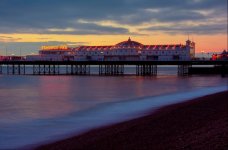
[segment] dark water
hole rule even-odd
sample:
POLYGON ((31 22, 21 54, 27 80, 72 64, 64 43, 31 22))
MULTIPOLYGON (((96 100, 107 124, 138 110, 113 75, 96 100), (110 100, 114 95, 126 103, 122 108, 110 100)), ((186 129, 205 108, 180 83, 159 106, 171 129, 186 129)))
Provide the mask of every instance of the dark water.
MULTIPOLYGON (((159 75, 156 77, 147 77, 125 76, 113 77, 85 76, 12 76, 0 75, 0 149, 11 148, 15 148, 27 145, 55 139, 59 137, 73 133, 78 133, 94 127, 131 118, 133 118, 132 114, 139 112, 147 108, 157 108, 169 104, 177 102, 178 99, 185 99, 210 93, 227 90, 227 79, 219 76, 208 76, 176 77, 176 68, 168 67, 159 68, 159 75)), ((127 72, 132 73, 132 68, 128 68, 127 72)))

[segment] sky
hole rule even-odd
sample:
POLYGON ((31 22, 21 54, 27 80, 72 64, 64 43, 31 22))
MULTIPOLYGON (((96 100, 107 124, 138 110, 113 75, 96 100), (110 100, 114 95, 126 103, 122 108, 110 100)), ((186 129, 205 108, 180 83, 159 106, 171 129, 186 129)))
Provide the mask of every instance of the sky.
POLYGON ((203 52, 219 52, 227 48, 227 0, 35 0, 0 0, 0 55, 9 55, 13 54, 18 55, 34 54, 38 52, 39 48, 43 45, 51 45, 68 44, 69 46, 90 45, 114 45, 131 37, 131 39, 139 42, 143 44, 184 44, 188 37, 196 43, 196 50, 198 53, 203 52))

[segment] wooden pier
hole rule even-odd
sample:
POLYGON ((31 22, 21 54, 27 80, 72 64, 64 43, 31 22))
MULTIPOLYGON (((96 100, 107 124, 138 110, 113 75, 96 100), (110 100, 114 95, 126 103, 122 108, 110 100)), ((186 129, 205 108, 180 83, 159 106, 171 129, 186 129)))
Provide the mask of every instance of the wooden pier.
POLYGON ((0 74, 17 75, 25 75, 29 74, 38 75, 61 75, 59 74, 66 75, 91 75, 91 66, 97 66, 98 68, 97 74, 100 75, 125 75, 125 66, 134 66, 136 71, 134 75, 141 76, 156 76, 158 71, 158 66, 166 65, 174 65, 178 66, 177 69, 177 75, 184 76, 192 74, 220 74, 223 76, 227 76, 228 72, 228 61, 0 61, 0 74), (28 73, 28 68, 32 66, 32 73, 28 73), (60 67, 65 68, 64 72, 60 72, 60 67))

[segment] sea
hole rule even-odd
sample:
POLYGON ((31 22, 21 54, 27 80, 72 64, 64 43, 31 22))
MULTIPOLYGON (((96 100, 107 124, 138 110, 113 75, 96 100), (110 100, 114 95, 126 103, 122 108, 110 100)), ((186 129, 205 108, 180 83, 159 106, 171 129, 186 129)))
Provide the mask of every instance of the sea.
POLYGON ((92 68, 92 75, 88 76, 54 75, 47 75, 43 76, 33 75, 12 75, 0 74, 0 149, 27 149, 35 147, 39 145, 62 139, 86 132, 92 129, 127 120, 143 116, 165 106, 190 100, 197 97, 228 90, 228 78, 223 78, 219 75, 198 75, 181 77, 177 75, 177 67, 173 66, 158 66, 158 76, 135 76, 135 68, 128 66, 124 71, 129 75, 119 76, 101 76, 95 75, 96 67, 92 68))

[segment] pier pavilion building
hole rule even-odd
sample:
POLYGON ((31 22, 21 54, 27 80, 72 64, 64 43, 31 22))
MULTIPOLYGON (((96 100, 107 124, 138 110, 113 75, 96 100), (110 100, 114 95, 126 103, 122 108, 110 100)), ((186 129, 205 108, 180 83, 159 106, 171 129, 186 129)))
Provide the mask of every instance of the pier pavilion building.
POLYGON ((40 51, 39 49, 39 54, 37 55, 28 55, 26 56, 26 60, 31 61, 59 61, 70 60, 74 60, 74 48, 71 48, 66 45, 60 45, 58 46, 42 46, 40 51))
POLYGON ((185 45, 180 44, 160 45, 145 45, 138 42, 134 41, 130 38, 126 41, 124 41, 115 45, 107 46, 81 46, 73 48, 70 48, 66 46, 45 46, 39 51, 39 55, 27 56, 27 60, 38 60, 61 61, 71 61, 69 60, 76 61, 162 61, 185 60, 190 60, 195 57, 195 43, 189 40, 187 40, 185 45))

